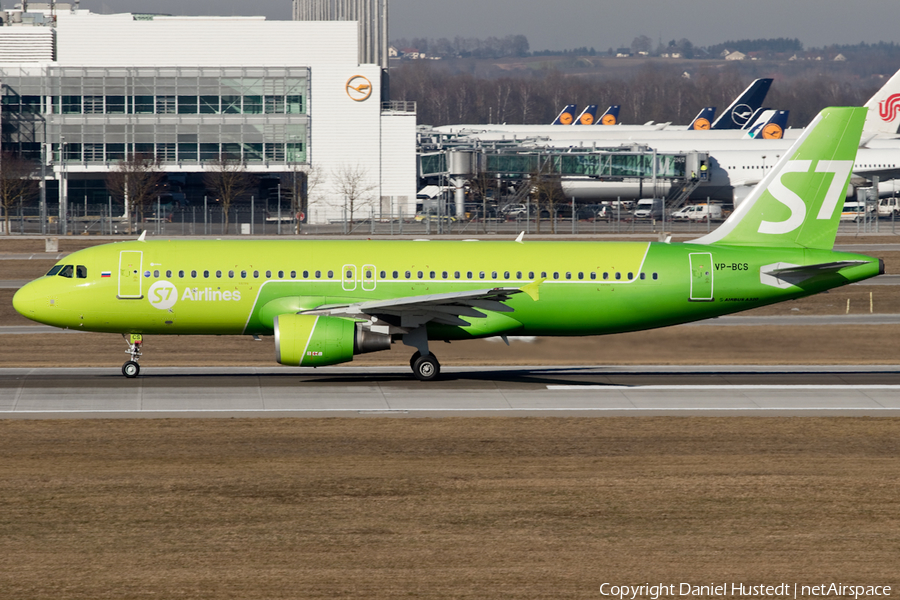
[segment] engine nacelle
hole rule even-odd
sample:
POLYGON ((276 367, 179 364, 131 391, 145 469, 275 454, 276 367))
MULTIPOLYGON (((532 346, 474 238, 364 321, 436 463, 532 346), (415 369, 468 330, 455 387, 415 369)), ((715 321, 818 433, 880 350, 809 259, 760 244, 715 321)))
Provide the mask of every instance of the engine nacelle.
POLYGON ((351 361, 354 355, 363 353, 389 349, 391 344, 391 335, 374 332, 367 328, 368 323, 359 323, 351 319, 336 317, 296 314, 282 314, 274 318, 276 361, 281 364, 293 366, 325 366, 351 361))

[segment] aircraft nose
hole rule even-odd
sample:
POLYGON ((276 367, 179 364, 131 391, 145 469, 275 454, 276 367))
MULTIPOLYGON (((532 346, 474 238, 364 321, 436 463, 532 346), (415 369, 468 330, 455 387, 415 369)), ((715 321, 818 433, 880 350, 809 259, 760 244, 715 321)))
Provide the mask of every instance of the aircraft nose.
POLYGON ((35 319, 36 298, 35 289, 33 284, 29 283, 18 290, 13 297, 13 306, 16 311, 23 316, 30 319, 35 319))

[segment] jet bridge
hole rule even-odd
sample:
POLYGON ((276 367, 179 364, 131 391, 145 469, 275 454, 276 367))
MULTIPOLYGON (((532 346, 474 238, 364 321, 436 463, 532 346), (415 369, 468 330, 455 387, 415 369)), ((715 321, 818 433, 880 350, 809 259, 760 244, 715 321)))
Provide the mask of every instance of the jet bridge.
POLYGON ((531 189, 531 181, 538 177, 557 178, 565 196, 582 202, 653 197, 667 199, 667 208, 670 201, 684 202, 692 191, 701 183, 700 179, 707 176, 708 154, 700 152, 676 153, 658 153, 645 146, 635 146, 620 148, 575 148, 565 149, 541 148, 514 141, 482 145, 478 142, 458 143, 460 138, 445 139, 436 144, 422 143, 421 135, 417 162, 419 178, 433 183, 448 184, 455 190, 455 211, 458 218, 464 214, 465 186, 478 178, 487 178, 498 188, 531 189))

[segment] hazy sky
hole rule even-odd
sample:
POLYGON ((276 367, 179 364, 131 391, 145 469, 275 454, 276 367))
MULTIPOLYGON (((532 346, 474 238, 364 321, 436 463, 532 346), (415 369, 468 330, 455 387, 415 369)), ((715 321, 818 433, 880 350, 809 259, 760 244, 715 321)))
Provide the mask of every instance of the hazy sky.
MULTIPOLYGON (((532 50, 573 48, 583 46, 604 50, 610 47, 628 46, 634 37, 644 34, 656 41, 686 38, 701 46, 737 39, 796 37, 807 47, 831 44, 900 40, 897 25, 900 9, 897 0, 744 0, 631 0, 627 3, 586 0, 389 0, 391 39, 421 37, 484 37, 523 34, 528 37, 532 50)), ((264 15, 271 19, 291 19, 291 0, 82 0, 81 6, 99 12, 160 12, 174 14, 264 15)))

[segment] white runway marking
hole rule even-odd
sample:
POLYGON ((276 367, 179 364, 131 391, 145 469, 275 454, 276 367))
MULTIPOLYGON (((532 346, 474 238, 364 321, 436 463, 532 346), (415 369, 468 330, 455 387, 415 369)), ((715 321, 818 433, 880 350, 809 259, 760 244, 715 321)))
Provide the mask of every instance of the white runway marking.
POLYGON ((635 385, 631 386, 613 385, 575 385, 547 385, 547 389, 553 391, 579 391, 588 390, 611 391, 678 391, 701 390, 715 391, 732 390, 736 391, 743 390, 760 391, 765 390, 788 391, 821 390, 832 391, 900 390, 900 385, 881 385, 877 384, 869 385, 737 385, 724 385, 718 384, 702 385, 635 385))

